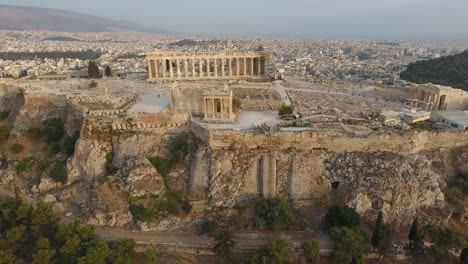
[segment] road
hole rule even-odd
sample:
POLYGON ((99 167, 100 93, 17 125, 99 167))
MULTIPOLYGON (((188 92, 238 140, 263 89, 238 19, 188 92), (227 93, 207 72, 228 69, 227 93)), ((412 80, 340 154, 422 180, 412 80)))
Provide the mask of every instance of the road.
MULTIPOLYGON (((127 229, 115 228, 97 227, 96 232, 102 239, 109 241, 114 241, 129 238, 134 240, 138 244, 146 244, 187 247, 201 249, 212 249, 214 245, 214 238, 206 235, 199 235, 189 232, 152 232, 132 231, 127 229)), ((258 249, 264 246, 273 235, 256 235, 252 233, 242 233, 235 236, 236 246, 236 250, 249 250, 258 249), (258 238, 241 238, 251 236, 258 238)), ((330 251, 332 247, 332 241, 327 237, 320 237, 318 238, 310 232, 290 232, 282 234, 287 237, 294 246, 300 246, 302 241, 311 240, 317 240, 319 241, 322 252, 326 253, 330 251)))

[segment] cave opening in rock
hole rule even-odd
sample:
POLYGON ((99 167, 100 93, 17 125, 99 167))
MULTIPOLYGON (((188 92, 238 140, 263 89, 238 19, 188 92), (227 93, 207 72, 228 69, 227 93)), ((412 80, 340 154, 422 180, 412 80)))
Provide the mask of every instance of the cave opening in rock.
POLYGON ((373 200, 372 203, 372 208, 375 210, 381 210, 383 207, 383 201, 379 198, 377 198, 373 200))
POLYGON ((331 184, 332 190, 334 190, 338 189, 338 188, 340 184, 340 182, 338 181, 333 182, 331 184))

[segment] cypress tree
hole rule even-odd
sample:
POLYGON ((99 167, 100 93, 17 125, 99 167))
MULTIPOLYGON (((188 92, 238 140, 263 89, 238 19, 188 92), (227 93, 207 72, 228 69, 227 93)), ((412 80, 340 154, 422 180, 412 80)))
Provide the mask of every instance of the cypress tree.
POLYGON ((111 70, 109 66, 110 65, 108 65, 105 70, 105 76, 107 77, 111 77, 112 73, 111 74, 111 70))
POLYGON ((383 219, 383 215, 382 211, 379 211, 374 227, 372 236, 371 241, 371 243, 374 248, 378 248, 380 243, 382 239, 382 233, 383 219))
POLYGON ((416 217, 413 222, 410 230, 409 233, 408 237, 409 241, 414 241, 418 239, 420 235, 419 233, 418 224, 418 220, 416 217))
POLYGON ((410 241, 408 248, 409 254, 412 255, 416 255, 420 254, 424 252, 424 243, 422 235, 418 227, 418 219, 416 218, 413 222, 410 231, 408 235, 408 238, 410 241))

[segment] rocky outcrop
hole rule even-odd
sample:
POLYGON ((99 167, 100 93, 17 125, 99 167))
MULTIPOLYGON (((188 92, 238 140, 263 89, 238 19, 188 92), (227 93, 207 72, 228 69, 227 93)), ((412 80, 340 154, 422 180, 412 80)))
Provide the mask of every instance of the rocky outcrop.
POLYGON ((133 158, 127 161, 123 170, 125 184, 124 187, 125 191, 132 197, 152 196, 161 196, 164 194, 165 190, 164 180, 161 176, 149 161, 145 158, 141 157, 136 157, 138 158, 133 158))
POLYGON ((396 225, 409 223, 414 217, 418 209, 424 207, 444 208, 444 196, 441 190, 444 187, 439 184, 443 178, 433 170, 431 162, 426 156, 418 154, 410 155, 406 157, 397 154, 385 152, 376 153, 345 153, 337 155, 329 160, 323 177, 330 182, 334 193, 345 203, 353 207, 364 216, 372 217, 381 209, 388 221, 396 225))
POLYGON ((90 203, 90 207, 85 209, 86 222, 90 224, 102 226, 124 227, 130 225, 134 219, 129 211, 128 195, 119 188, 117 184, 111 183, 105 183, 95 187, 95 188, 92 192, 92 197, 90 203))

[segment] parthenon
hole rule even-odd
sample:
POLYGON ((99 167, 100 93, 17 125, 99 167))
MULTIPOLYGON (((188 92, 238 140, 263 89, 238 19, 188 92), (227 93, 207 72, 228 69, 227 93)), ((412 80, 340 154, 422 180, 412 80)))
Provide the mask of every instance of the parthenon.
POLYGON ((185 80, 208 79, 245 79, 268 80, 267 70, 269 55, 266 51, 235 51, 213 52, 187 52, 175 50, 164 50, 156 49, 147 55, 149 80, 185 80))

